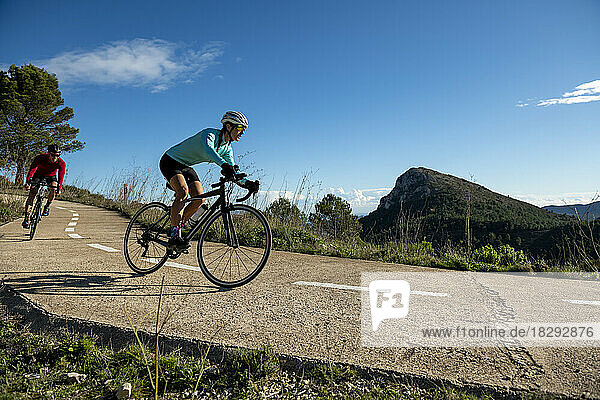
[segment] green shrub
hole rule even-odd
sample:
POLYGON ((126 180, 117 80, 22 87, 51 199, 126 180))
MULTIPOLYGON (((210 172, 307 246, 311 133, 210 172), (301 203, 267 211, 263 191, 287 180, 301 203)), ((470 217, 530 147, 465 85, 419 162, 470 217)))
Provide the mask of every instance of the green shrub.
POLYGON ((499 250, 499 255, 500 259, 499 264, 503 266, 512 267, 518 267, 523 265, 527 263, 526 256, 522 250, 516 250, 508 245, 502 245, 499 250))
POLYGON ((306 252, 313 253, 317 252, 323 245, 323 240, 307 229, 300 227, 274 223, 272 227, 273 244, 276 249, 306 252))
POLYGON ((529 267, 525 254, 520 250, 516 250, 508 245, 502 245, 497 251, 492 245, 487 245, 477 249, 473 252, 469 269, 477 271, 512 271, 528 269, 529 267))
POLYGON ((475 261, 493 265, 499 265, 500 259, 500 255, 496 251, 491 245, 487 245, 482 247, 475 250, 472 255, 472 259, 475 261))

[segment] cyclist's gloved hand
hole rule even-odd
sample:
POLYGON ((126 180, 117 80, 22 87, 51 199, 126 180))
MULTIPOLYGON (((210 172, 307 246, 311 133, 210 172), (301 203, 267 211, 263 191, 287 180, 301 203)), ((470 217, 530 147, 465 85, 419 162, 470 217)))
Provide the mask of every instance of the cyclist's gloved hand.
POLYGON ((240 168, 239 165, 236 164, 235 166, 234 164, 234 168, 236 172, 239 172, 240 168))
POLYGON ((259 191, 260 184, 258 180, 254 181, 248 180, 244 183, 243 187, 250 191, 254 193, 259 191))
POLYGON ((235 175, 236 172, 235 167, 227 163, 223 163, 221 166, 221 173, 225 178, 229 179, 233 179, 235 175))

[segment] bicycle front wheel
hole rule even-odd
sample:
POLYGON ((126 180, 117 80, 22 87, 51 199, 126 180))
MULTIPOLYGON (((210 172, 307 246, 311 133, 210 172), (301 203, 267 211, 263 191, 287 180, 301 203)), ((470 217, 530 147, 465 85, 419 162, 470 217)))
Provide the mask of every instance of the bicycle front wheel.
POLYGON ((42 197, 38 195, 38 198, 37 198, 30 217, 30 230, 29 234, 30 240, 33 240, 37 226, 41 218, 42 197))
POLYGON ((270 253, 272 240, 270 228, 267 221, 261 212, 252 207, 242 204, 232 205, 226 212, 221 211, 212 216, 203 228, 199 242, 197 254, 200 268, 209 281, 218 286, 229 288, 241 286, 249 282, 257 276, 265 265, 270 253))
POLYGON ((145 274, 153 272, 162 267, 167 260, 168 256, 167 250, 168 234, 170 227, 170 210, 165 204, 157 202, 153 202, 144 206, 137 211, 131 219, 126 230, 124 238, 124 252, 125 258, 130 268, 136 273, 145 274))

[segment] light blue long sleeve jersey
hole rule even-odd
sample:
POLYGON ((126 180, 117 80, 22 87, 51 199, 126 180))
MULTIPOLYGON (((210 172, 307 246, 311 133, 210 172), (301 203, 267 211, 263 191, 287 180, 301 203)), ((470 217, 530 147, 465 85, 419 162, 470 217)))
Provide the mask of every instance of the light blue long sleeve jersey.
POLYGON ((213 162, 220 166, 226 162, 231 165, 234 165, 233 152, 231 145, 224 138, 218 139, 221 134, 220 130, 211 128, 206 128, 167 150, 165 153, 175 160, 189 167, 196 164, 204 162, 213 162))
MULTIPOLYGON (((189 167, 202 162, 213 162, 220 166, 226 162, 231 165, 235 165, 233 157, 233 151, 231 145, 224 138, 218 139, 222 132, 218 129, 206 128, 194 135, 167 150, 166 154, 175 160, 189 167)), ((248 181, 247 178, 243 178, 237 182, 242 185, 248 181)))

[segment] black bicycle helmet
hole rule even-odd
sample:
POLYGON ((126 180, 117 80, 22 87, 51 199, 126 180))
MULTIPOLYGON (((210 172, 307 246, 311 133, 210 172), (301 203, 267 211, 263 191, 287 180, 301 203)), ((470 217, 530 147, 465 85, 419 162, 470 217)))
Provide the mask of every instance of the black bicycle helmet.
POLYGON ((60 154, 60 147, 58 145, 54 144, 50 144, 48 147, 48 152, 51 153, 60 154))

